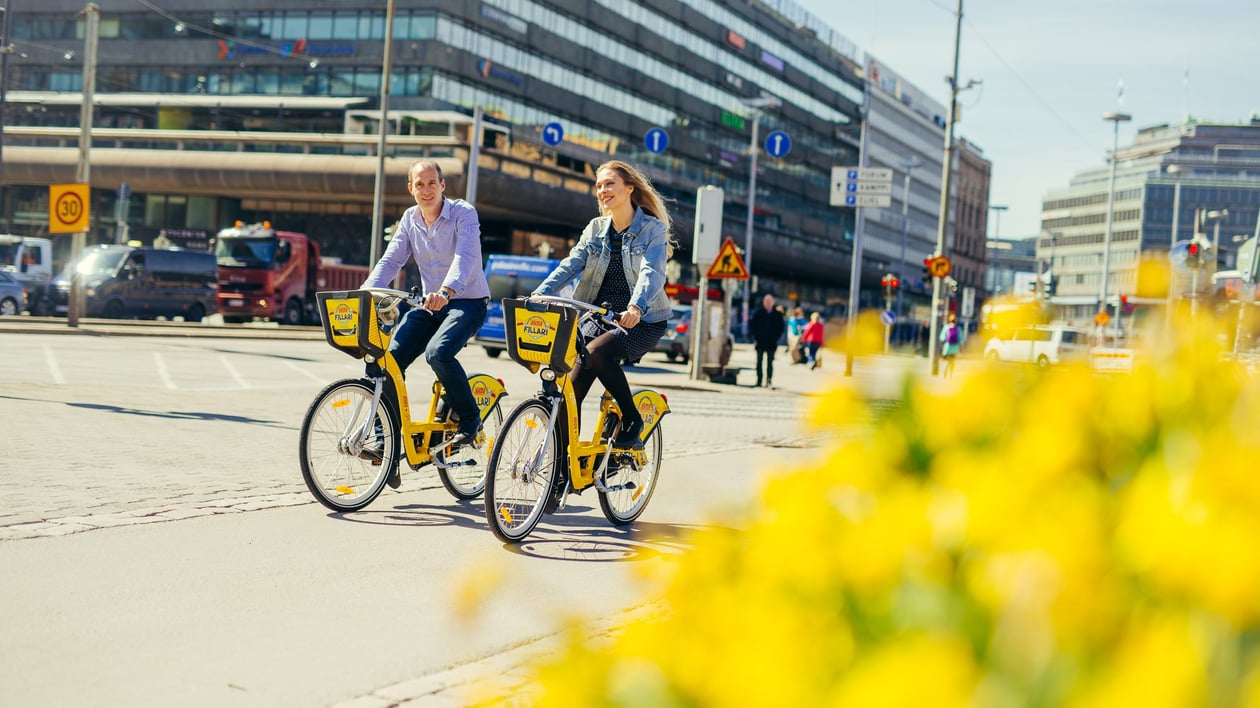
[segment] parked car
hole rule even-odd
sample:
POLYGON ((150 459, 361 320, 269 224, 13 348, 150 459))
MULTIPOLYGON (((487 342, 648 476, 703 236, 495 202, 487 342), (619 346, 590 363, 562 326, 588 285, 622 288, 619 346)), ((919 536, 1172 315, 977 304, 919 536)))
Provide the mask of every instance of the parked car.
POLYGON ((12 316, 20 314, 26 307, 26 296, 24 286, 12 274, 7 271, 0 270, 0 316, 12 316))
POLYGON ((693 308, 689 305, 673 305, 672 313, 667 325, 666 333, 658 342, 655 351, 665 353, 670 362, 681 360, 684 364, 688 362, 691 351, 691 339, 689 335, 693 308))
MULTIPOLYGON (((199 322, 207 315, 218 311, 218 266, 213 254, 204 252, 114 245, 102 245, 87 251, 75 267, 83 283, 86 315, 92 317, 126 318, 131 317, 149 318, 183 316, 187 322, 199 322)), ((54 279, 54 313, 67 314, 72 272, 68 269, 54 279)))
POLYGON ((1035 325, 1001 331, 987 342, 984 352, 986 360, 1034 363, 1043 367, 1069 360, 1084 358, 1088 350, 1088 334, 1085 330, 1056 325, 1035 325))

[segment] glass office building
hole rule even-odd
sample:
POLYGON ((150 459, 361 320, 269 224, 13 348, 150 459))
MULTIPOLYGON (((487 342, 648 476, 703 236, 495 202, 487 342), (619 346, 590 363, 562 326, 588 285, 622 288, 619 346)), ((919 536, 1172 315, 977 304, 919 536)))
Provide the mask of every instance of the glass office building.
MULTIPOLYGON (((610 158, 640 165, 672 202, 681 271, 687 275, 696 188, 712 183, 725 190, 724 233, 744 245, 754 110, 760 110, 758 143, 773 130, 790 136, 791 151, 784 156, 759 155, 752 268, 760 289, 818 304, 847 288, 852 212, 828 206, 831 166, 855 163, 862 80, 857 47, 788 0, 752 4, 733 0, 400 0, 393 22, 389 105, 392 128, 412 141, 386 149, 403 165, 387 192, 387 220, 408 204, 400 179, 406 163, 420 153, 445 159, 449 195, 461 196, 467 184, 470 130, 435 129, 428 116, 437 111, 469 116, 479 106, 495 131, 485 133, 477 195, 487 251, 527 251, 543 244, 562 250, 597 209, 590 188, 595 166, 610 158), (755 109, 748 102, 769 95, 780 105, 755 109), (560 126, 564 139, 553 145, 548 125, 560 126)), ((93 184, 102 241, 108 237, 120 183, 128 183, 127 215, 132 235, 143 240, 168 232, 209 232, 237 219, 264 219, 310 233, 347 262, 366 262, 372 194, 360 181, 328 180, 327 188, 299 174, 315 169, 358 171, 350 161, 376 161, 366 140, 319 144, 283 134, 370 135, 379 130, 379 96, 386 28, 385 5, 313 2, 225 0, 211 10, 191 0, 156 3, 101 1, 94 127, 145 133, 143 139, 107 134, 93 149, 93 184), (152 131, 275 132, 273 143, 219 141, 194 158, 166 154, 200 148, 164 143, 152 131), (151 149, 153 163, 175 166, 158 184, 124 168, 123 149, 151 149), (295 172, 270 177, 271 189, 260 190, 241 172, 245 164, 262 172, 295 172), (292 160, 294 153, 330 159, 292 160)), ((85 24, 79 0, 48 0, 39 4, 14 3, 7 31, 18 52, 6 60, 5 146, 0 231, 33 231, 44 180, 66 176, 49 151, 74 146, 67 134, 33 130, 77 127, 85 24)))
MULTIPOLYGON (((1176 125, 1158 125, 1139 130, 1132 144, 1118 150, 1109 264, 1108 307, 1114 310, 1120 297, 1141 291, 1139 266, 1145 259, 1156 258, 1166 264, 1174 243, 1191 239, 1196 231, 1215 244, 1215 255, 1196 283, 1201 293, 1207 288, 1212 270, 1233 268, 1239 242, 1260 230, 1260 118, 1244 124, 1193 122, 1176 125)), ((1064 321, 1089 325, 1098 310, 1108 203, 1109 163, 1077 173, 1069 187, 1050 192, 1043 201, 1042 233, 1037 242, 1036 258, 1050 264, 1049 273, 1058 279, 1051 302, 1064 321)), ((1174 295, 1186 296, 1193 280, 1183 268, 1174 269, 1174 295)))

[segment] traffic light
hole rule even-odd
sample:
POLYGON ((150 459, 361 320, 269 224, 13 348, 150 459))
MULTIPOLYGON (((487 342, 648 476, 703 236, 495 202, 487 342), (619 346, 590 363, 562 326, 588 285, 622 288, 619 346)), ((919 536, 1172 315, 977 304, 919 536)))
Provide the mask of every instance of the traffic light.
POLYGON ((899 279, 895 274, 889 273, 881 277, 881 283, 884 288, 885 294, 886 297, 891 298, 893 293, 899 286, 899 279))
POLYGON ((1057 275, 1052 275, 1047 286, 1047 293, 1052 296, 1056 294, 1058 281, 1059 279, 1057 275))
POLYGON ((930 267, 932 257, 928 256, 923 261, 923 278, 925 282, 929 282, 931 277, 932 277, 930 267))
POLYGON ((1127 295, 1122 294, 1120 297, 1120 301, 1121 311, 1125 314, 1132 314, 1133 309, 1133 305, 1129 301, 1127 295))

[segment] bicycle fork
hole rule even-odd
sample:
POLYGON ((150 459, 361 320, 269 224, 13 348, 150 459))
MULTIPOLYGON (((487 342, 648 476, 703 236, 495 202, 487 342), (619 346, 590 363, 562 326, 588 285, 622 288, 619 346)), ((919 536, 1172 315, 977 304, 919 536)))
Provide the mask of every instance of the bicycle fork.
MULTIPOLYGON (((370 406, 362 424, 357 426, 355 424, 359 419, 362 412, 362 399, 358 400, 354 411, 350 419, 350 423, 338 443, 339 451, 344 454, 357 455, 362 452, 368 439, 373 433, 373 422, 383 391, 384 377, 375 377, 375 385, 370 406)), ((382 446, 385 440, 381 440, 382 446)))

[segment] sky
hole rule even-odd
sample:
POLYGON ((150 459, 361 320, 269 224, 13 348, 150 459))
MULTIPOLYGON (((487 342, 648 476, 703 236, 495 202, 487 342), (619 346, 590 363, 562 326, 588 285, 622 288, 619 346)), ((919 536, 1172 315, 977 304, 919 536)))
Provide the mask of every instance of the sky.
MULTIPOLYGON (((1075 172, 1105 165, 1113 140, 1113 124, 1101 117, 1112 110, 1133 115, 1133 122, 1119 124, 1119 145, 1130 144, 1139 128, 1182 122, 1187 114, 1203 120, 1244 123, 1260 110, 1260 0, 1010 0, 964 0, 959 59, 960 86, 975 78, 982 85, 959 93, 961 115, 954 134, 980 147, 992 164, 990 204, 1009 207, 999 215, 991 211, 988 237, 1021 238, 1038 234, 1042 198, 1048 191, 1067 187, 1075 172)), ((949 100, 946 77, 953 70, 956 0, 797 0, 798 4, 945 106, 949 100)))

